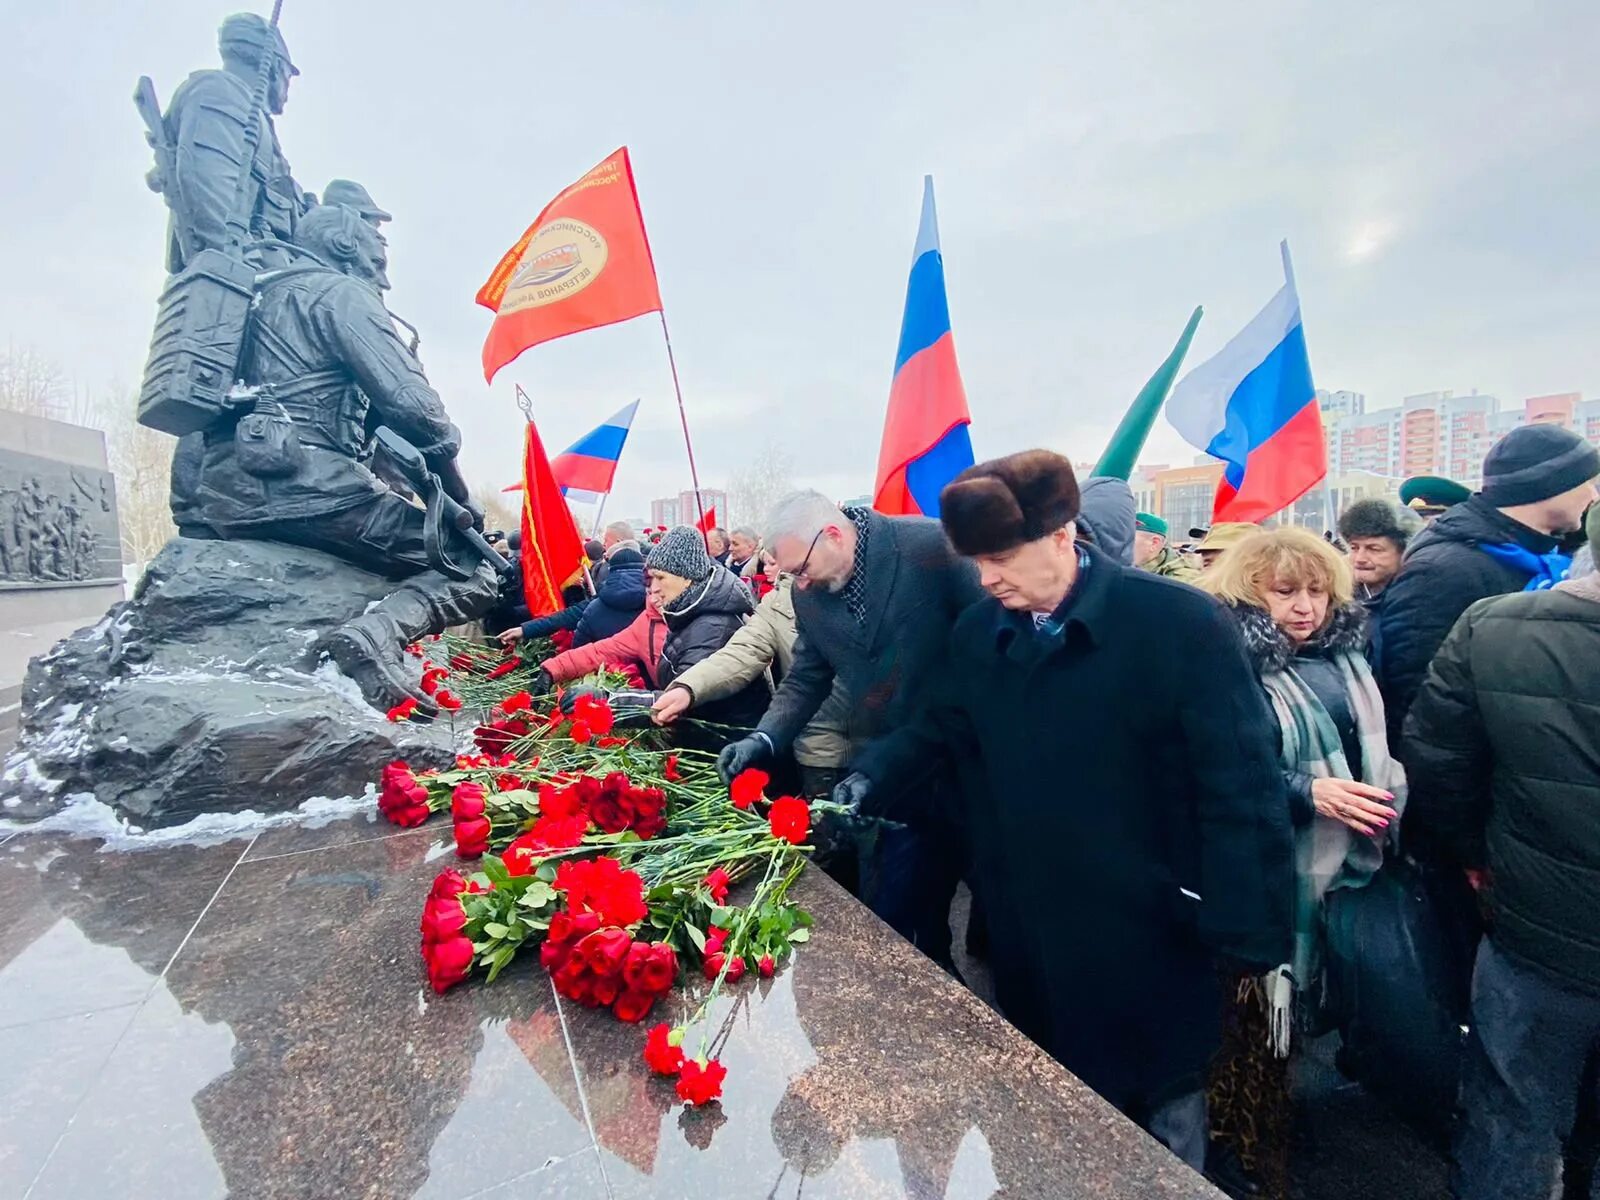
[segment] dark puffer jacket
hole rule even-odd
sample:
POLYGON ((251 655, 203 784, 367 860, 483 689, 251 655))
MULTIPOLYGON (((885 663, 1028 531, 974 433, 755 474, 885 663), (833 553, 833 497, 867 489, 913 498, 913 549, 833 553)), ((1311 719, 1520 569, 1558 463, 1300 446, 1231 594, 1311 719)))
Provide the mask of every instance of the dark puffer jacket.
POLYGON ((1457 866, 1492 869, 1492 938, 1499 949, 1590 995, 1600 996, 1600 668, 1600 576, 1550 590, 1495 598, 1470 607, 1442 646, 1406 723, 1407 761, 1414 789, 1406 820, 1423 819, 1457 866))
MULTIPOLYGON (((751 593, 729 570, 717 565, 705 581, 695 584, 662 611, 669 631, 661 652, 656 687, 666 689, 677 676, 722 648, 755 610, 751 593)), ((765 712, 771 694, 764 677, 758 677, 732 695, 695 708, 694 718, 714 724, 752 728, 765 712)), ((727 740, 725 732, 715 739, 718 745, 727 740)))
POLYGON ((1475 495, 1448 510, 1412 541, 1399 573, 1382 594, 1378 608, 1375 670, 1384 696, 1391 748, 1399 746, 1403 720, 1427 672, 1429 663, 1460 615, 1472 604, 1487 597, 1521 591, 1529 579, 1528 574, 1499 561, 1478 548, 1483 544, 1517 544, 1538 555, 1555 550, 1557 540, 1513 521, 1475 495))
POLYGON ((583 646, 612 636, 628 628, 644 609, 647 589, 643 557, 636 551, 622 550, 615 553, 593 599, 551 615, 526 622, 522 627, 523 637, 530 638, 546 636, 560 629, 574 630, 573 646, 583 646))
MULTIPOLYGON (((1335 610, 1331 621, 1317 636, 1297 648, 1277 626, 1266 610, 1254 606, 1227 606, 1237 622, 1258 679, 1266 674, 1291 668, 1329 714, 1338 733, 1355 782, 1361 780, 1362 762, 1359 732, 1342 671, 1336 657, 1339 653, 1363 654, 1366 641, 1366 611, 1358 601, 1335 610)), ((1284 769, 1282 773, 1295 826, 1307 826, 1315 816, 1312 792, 1313 777, 1298 770, 1284 769)), ((1278 734, 1280 754, 1282 747, 1282 729, 1278 734)))

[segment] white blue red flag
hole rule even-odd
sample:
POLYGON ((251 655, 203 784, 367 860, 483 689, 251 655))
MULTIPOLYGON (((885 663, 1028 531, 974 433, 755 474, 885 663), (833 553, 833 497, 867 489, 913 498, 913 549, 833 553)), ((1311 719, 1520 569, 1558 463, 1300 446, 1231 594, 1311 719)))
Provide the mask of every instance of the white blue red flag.
POLYGON ((551 469, 565 496, 578 502, 590 502, 611 490, 620 457, 640 401, 636 400, 621 409, 596 428, 580 438, 552 461, 551 469))
POLYGON ((1213 521, 1257 522, 1290 506, 1327 475, 1326 445, 1302 325, 1300 307, 1285 242, 1283 249, 1286 282, 1259 314, 1214 357, 1196 367, 1175 386, 1166 404, 1167 418, 1188 443, 1223 461, 1226 466, 1214 500, 1213 521))
POLYGON ((915 247, 876 477, 873 507, 884 514, 939 516, 939 495, 944 486, 974 461, 969 432, 970 414, 954 351, 931 175, 925 182, 920 228, 915 247))

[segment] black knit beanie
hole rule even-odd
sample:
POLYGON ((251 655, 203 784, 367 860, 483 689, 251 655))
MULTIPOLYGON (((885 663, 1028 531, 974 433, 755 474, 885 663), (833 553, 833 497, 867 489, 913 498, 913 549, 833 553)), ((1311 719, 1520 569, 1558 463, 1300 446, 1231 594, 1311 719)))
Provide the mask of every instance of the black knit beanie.
POLYGON ((1572 490, 1600 475, 1600 450, 1575 433, 1557 425, 1538 424, 1518 427, 1507 434, 1491 448, 1484 461, 1484 478, 1480 493, 1484 501, 1499 509, 1538 503, 1572 490))

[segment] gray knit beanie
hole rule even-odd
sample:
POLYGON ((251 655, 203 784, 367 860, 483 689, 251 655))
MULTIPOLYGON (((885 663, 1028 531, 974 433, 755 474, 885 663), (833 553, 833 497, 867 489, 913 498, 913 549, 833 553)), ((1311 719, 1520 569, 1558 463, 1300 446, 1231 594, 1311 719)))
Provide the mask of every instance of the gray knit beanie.
POLYGON ((707 579, 714 568, 713 560, 709 557, 703 536, 693 527, 682 525, 672 528, 650 552, 646 560, 646 569, 659 570, 695 582, 707 579))
POLYGON ((1560 426, 1545 424, 1521 426, 1512 430, 1491 448, 1484 461, 1481 495, 1484 501, 1499 508, 1514 507, 1541 502, 1576 488, 1600 475, 1600 451, 1580 436, 1560 426))

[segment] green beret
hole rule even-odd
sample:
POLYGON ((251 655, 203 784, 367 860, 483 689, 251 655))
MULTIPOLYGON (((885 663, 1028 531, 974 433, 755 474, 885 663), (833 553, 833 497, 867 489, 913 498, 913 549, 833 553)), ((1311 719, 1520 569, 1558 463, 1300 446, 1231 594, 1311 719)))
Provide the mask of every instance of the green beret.
POLYGON ((1165 537, 1169 536, 1169 524, 1157 515, 1139 511, 1136 515, 1136 530, 1165 537))

